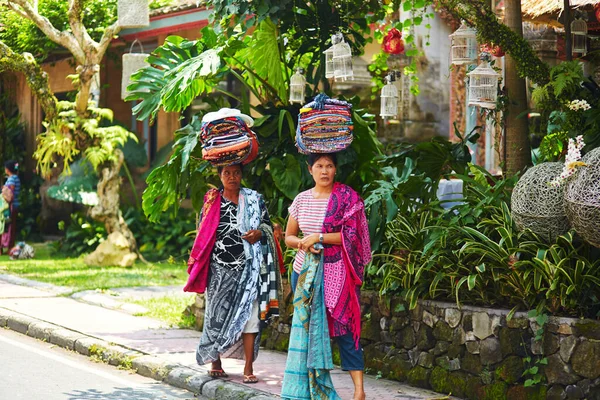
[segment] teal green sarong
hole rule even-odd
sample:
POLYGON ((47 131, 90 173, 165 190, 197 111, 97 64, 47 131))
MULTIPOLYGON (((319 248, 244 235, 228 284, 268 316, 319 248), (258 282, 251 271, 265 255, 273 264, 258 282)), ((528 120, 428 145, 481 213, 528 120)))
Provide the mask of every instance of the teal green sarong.
POLYGON ((333 365, 330 340, 324 298, 323 273, 323 256, 307 253, 302 268, 294 296, 294 312, 281 397, 285 399, 312 400, 341 400, 334 388, 330 375, 333 365))

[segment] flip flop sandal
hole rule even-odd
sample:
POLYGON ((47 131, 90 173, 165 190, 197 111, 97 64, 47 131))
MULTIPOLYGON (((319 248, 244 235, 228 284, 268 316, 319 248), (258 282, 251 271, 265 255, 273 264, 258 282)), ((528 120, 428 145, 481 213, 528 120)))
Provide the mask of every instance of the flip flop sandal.
POLYGON ((253 374, 249 374, 251 375, 244 375, 244 378, 243 383, 248 384, 254 384, 258 382, 258 378, 253 374))
POLYGON ((223 369, 212 369, 208 371, 208 375, 214 378, 227 378, 229 377, 227 373, 225 373, 223 369))

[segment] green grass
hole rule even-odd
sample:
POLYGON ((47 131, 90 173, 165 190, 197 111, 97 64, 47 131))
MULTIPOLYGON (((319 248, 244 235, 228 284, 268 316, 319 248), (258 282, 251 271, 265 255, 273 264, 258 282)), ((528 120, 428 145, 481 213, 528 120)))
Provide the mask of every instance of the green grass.
POLYGON ((195 299, 195 294, 185 294, 187 295, 165 296, 142 299, 127 299, 125 301, 146 307, 149 312, 137 314, 136 315, 149 317, 157 319, 167 323, 170 327, 189 328, 194 329, 195 325, 195 316, 184 314, 187 307, 194 303, 195 299))
POLYGON ((8 255, 0 256, 0 273, 12 274, 23 278, 50 283, 56 285, 71 287, 75 291, 141 286, 162 286, 184 284, 187 278, 187 266, 182 262, 173 264, 167 263, 155 263, 145 264, 141 262, 136 262, 133 267, 128 268, 118 267, 89 267, 85 265, 82 258, 67 258, 53 255, 49 244, 34 244, 36 254, 34 259, 17 261, 9 260, 8 255))

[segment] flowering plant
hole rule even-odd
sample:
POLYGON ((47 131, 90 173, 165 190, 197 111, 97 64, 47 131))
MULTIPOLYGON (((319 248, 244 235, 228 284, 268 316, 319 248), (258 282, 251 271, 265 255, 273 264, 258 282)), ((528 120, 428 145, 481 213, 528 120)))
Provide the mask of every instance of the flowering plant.
POLYGON ((589 103, 585 100, 574 100, 568 103, 568 108, 573 111, 579 111, 581 110, 586 111, 590 109, 591 109, 591 107, 589 103))
POLYGON ((569 139, 568 150, 565 160, 563 170, 560 175, 550 182, 548 183, 553 187, 557 187, 561 185, 564 181, 570 177, 576 172, 578 167, 587 165, 581 161, 581 150, 585 145, 582 134, 575 138, 575 140, 571 138, 569 139))

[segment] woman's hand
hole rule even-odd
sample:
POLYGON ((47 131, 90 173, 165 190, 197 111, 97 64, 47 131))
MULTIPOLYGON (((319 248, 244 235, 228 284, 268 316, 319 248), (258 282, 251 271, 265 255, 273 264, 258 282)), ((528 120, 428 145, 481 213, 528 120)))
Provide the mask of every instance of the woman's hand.
POLYGON ((319 251, 317 251, 313 248, 314 244, 318 243, 319 241, 319 234, 312 234, 307 236, 300 240, 298 247, 299 250, 310 251, 314 253, 319 253, 319 251))
POLYGON ((247 241, 251 244, 255 243, 262 238, 262 233, 260 230, 256 229, 254 230, 250 230, 244 234, 241 238, 247 241))

